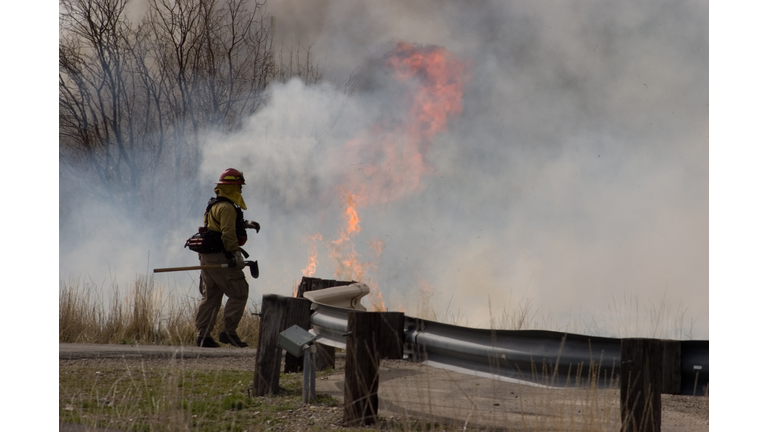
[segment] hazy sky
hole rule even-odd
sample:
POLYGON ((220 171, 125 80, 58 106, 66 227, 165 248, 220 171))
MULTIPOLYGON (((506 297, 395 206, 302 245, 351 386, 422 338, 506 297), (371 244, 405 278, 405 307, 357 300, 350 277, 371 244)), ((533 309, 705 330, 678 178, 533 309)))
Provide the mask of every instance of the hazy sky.
MULTIPOLYGON (((381 74, 381 57, 399 41, 442 48, 466 68, 461 113, 448 119, 445 130, 436 134, 422 155, 425 171, 419 174, 419 188, 383 203, 358 207, 360 231, 352 240, 360 261, 372 264, 366 276, 381 289, 387 307, 413 312, 426 291, 437 314, 460 315, 471 325, 489 326, 489 310, 497 317, 530 303, 537 322, 550 328, 618 336, 647 335, 656 324, 667 332, 655 336, 709 338, 709 4, 699 1, 649 2, 611 1, 545 2, 392 1, 386 2, 270 0, 269 11, 277 17, 277 39, 283 46, 310 45, 329 82, 344 82, 354 71, 366 85, 360 93, 344 94, 328 82, 310 88, 298 82, 272 86, 272 101, 251 119, 242 132, 226 136, 211 135, 207 141, 200 183, 211 190, 222 169, 232 166, 245 171, 247 216, 262 223, 263 230, 246 247, 261 263, 262 277, 251 282, 251 300, 268 293, 288 294, 308 263, 309 237, 319 233, 317 277, 333 278, 335 266, 326 243, 337 238, 344 210, 339 191, 357 158, 365 165, 364 153, 350 152, 349 141, 368 134, 384 119, 400 118, 398 94, 381 74)), ((194 259, 181 245, 198 223, 196 216, 163 238, 118 251, 102 238, 60 252, 60 276, 110 269, 119 254, 119 277, 130 277, 151 267, 188 264, 194 259)), ((159 284, 194 285, 198 276, 190 273, 175 280, 157 278, 159 284)), ((113 238, 131 239, 131 232, 109 229, 113 238)), ((99 217, 100 207, 93 206, 88 218, 99 217)))

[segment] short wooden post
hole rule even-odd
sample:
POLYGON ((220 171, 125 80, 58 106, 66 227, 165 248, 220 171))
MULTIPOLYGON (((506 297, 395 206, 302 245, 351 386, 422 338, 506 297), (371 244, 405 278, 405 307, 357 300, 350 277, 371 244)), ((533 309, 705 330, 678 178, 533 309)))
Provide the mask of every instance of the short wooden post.
POLYGON ((662 340, 662 383, 661 392, 665 394, 681 394, 681 342, 678 340, 662 340))
POLYGON ((259 341, 257 349, 253 388, 253 395, 258 396, 263 396, 267 394, 276 394, 279 390, 279 377, 282 353, 282 349, 278 346, 279 333, 303 318, 304 316, 308 319, 311 302, 307 300, 270 294, 263 296, 259 337, 259 341))
MULTIPOLYGON (((301 298, 289 298, 288 303, 288 308, 283 325, 282 331, 294 325, 297 325, 307 331, 310 329, 311 301, 301 298)), ((284 372, 287 373, 299 372, 303 371, 303 360, 287 352, 285 354, 284 372)))
POLYGON ((380 356, 379 355, 379 338, 374 336, 380 334, 381 316, 377 313, 358 311, 350 311, 348 317, 345 374, 345 385, 343 419, 344 426, 352 427, 371 424, 375 423, 378 409, 378 388, 379 378, 378 373, 380 356))
POLYGON ((381 359, 386 359, 403 360, 403 355, 405 316, 403 312, 380 312, 381 320, 379 335, 379 339, 380 355, 381 359))
MULTIPOLYGON (((303 297, 304 293, 332 287, 348 285, 354 283, 354 281, 342 281, 326 279, 303 277, 297 289, 297 297, 303 297)), ((317 352, 315 357, 316 361, 315 364, 316 370, 335 369, 335 347, 318 343, 316 345, 317 352)), ((294 360, 290 354, 286 354, 286 367, 285 372, 289 372, 289 363, 291 366, 290 371, 298 371, 302 370, 302 363, 296 359, 294 360)))
POLYGON ((633 338, 622 339, 621 347, 620 405, 623 432, 661 432, 661 399, 662 377, 662 342, 657 339, 633 338))
MULTIPOLYGON (((303 361, 289 353, 285 353, 284 373, 303 372, 303 361)), ((304 292, 311 291, 311 283, 320 279, 314 278, 303 277, 297 289, 296 298, 303 298, 304 292)), ((309 330, 309 315, 305 322, 297 322, 293 324, 298 325, 306 330, 309 330)))
POLYGON ((379 364, 381 359, 403 359, 404 327, 404 313, 396 312, 378 312, 350 311, 348 315, 346 364, 345 365, 345 386, 343 420, 345 426, 369 425, 376 422, 378 407, 379 364))
POLYGON ((335 369, 335 347, 318 343, 314 345, 316 345, 317 350, 315 358, 316 359, 315 366, 318 371, 329 369, 335 369))
POLYGON ((298 358, 291 354, 286 352, 285 355, 285 359, 283 371, 285 373, 292 373, 299 372, 303 371, 303 359, 298 358))
POLYGON ((297 289, 297 298, 303 298, 303 293, 312 290, 311 285, 320 279, 307 277, 303 277, 297 289))

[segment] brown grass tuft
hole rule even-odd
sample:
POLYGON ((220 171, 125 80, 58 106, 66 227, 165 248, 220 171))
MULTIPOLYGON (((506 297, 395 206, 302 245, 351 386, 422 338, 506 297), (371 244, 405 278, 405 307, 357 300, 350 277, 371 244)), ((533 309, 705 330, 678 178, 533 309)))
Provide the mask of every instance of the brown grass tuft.
MULTIPOLYGON (((59 342, 66 343, 131 344, 177 345, 194 345, 196 336, 195 321, 198 300, 197 296, 180 296, 164 295, 163 290, 155 286, 153 277, 139 277, 134 283, 127 295, 122 296, 116 283, 112 283, 109 289, 101 289, 94 284, 82 282, 78 279, 60 282, 59 303, 59 342), (102 296, 105 292, 109 293, 106 299, 102 296)), ((252 346, 256 346, 258 340, 259 318, 247 309, 238 329, 239 337, 252 346)), ((220 311, 214 331, 214 335, 218 334, 223 327, 223 311, 220 311)), ((257 309, 255 303, 251 309, 257 309)))

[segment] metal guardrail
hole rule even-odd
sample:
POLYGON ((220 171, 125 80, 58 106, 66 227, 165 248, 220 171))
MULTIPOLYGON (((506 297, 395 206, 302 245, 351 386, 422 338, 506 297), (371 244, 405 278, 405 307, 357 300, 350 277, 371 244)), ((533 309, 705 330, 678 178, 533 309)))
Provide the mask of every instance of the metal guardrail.
POLYGON ((687 395, 701 395, 703 387, 708 387, 709 383, 709 340, 690 340, 688 341, 681 341, 681 390, 680 394, 687 395))
POLYGON ((617 339, 591 337, 575 334, 531 330, 519 331, 470 328, 406 317, 407 328, 405 332, 406 349, 413 361, 460 372, 512 382, 523 382, 555 387, 579 387, 593 383, 602 388, 614 386, 620 370, 621 342, 617 339))
MULTIPOLYGON (((579 387, 595 385, 599 388, 617 388, 621 363, 621 339, 540 330, 496 330, 462 327, 406 316, 403 330, 405 359, 467 374, 532 385, 552 387, 579 387)), ((681 341, 681 394, 700 394, 709 381, 708 341, 681 341)), ((310 323, 319 343, 341 348, 346 348, 347 317, 350 310, 313 302, 310 323)))
POLYGON ((349 309, 320 304, 314 302, 312 306, 313 311, 310 317, 310 323, 312 327, 311 332, 318 335, 316 342, 342 349, 346 349, 346 339, 345 335, 347 331, 347 320, 349 309))
POLYGON ((365 307, 360 304, 360 300, 365 296, 370 293, 370 289, 365 283, 355 283, 342 286, 331 287, 314 291, 303 292, 303 297, 308 299, 316 304, 321 304, 339 307, 347 309, 352 309, 366 311, 365 307))

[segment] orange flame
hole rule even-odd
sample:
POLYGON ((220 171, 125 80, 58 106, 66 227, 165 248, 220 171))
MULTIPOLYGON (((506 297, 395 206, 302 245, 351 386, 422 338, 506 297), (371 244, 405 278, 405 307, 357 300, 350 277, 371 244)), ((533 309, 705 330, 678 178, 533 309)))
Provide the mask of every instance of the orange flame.
POLYGON ((374 256, 373 260, 361 263, 352 238, 361 231, 357 205, 366 206, 384 203, 406 197, 421 189, 421 177, 427 165, 426 157, 436 133, 445 130, 449 118, 462 112, 463 82, 466 76, 467 64, 455 58, 443 48, 415 46, 401 41, 389 54, 383 66, 392 70, 391 76, 403 85, 407 116, 394 115, 388 119, 363 132, 346 144, 345 154, 357 167, 362 160, 362 168, 348 172, 347 183, 351 188, 341 188, 342 209, 344 220, 338 232, 339 238, 326 243, 331 257, 336 263, 335 277, 367 282, 371 289, 370 298, 374 311, 386 310, 379 285, 371 279, 377 268, 373 262, 381 255, 384 246, 380 239, 368 242, 374 256))
POLYGON ((382 312, 387 311, 380 289, 378 289, 378 284, 374 282, 369 286, 370 290, 369 296, 369 300, 371 303, 371 308, 373 311, 382 312))
POLYGON ((346 233, 351 236, 360 232, 359 220, 355 206, 355 200, 356 196, 351 193, 345 192, 347 196, 347 207, 346 211, 347 221, 347 226, 346 233))
POLYGON ((317 247, 316 242, 323 239, 321 233, 317 233, 313 236, 306 236, 302 239, 302 243, 309 243, 309 253, 308 264, 306 268, 302 270, 303 276, 307 277, 311 277, 315 273, 317 265, 317 247))
POLYGON ((336 268, 335 277, 350 280, 362 281, 366 272, 366 268, 372 265, 371 263, 360 263, 352 241, 352 237, 360 232, 359 220, 356 209, 355 196, 342 188, 342 192, 341 201, 344 208, 343 212, 346 218, 339 230, 339 237, 328 244, 331 258, 336 261, 336 268))
POLYGON ((413 120, 408 126, 411 136, 421 139, 423 144, 428 146, 436 133, 445 129, 447 116, 462 113, 462 84, 461 79, 464 74, 465 65, 461 62, 454 60, 446 50, 436 47, 418 49, 407 43, 401 42, 397 46, 386 64, 395 71, 393 75, 396 80, 403 82, 419 77, 421 85, 413 97, 410 113, 413 120))
POLYGON ((363 169, 350 172, 349 183, 357 186, 355 192, 361 204, 369 205, 401 199, 421 189, 421 177, 427 166, 426 157, 435 134, 446 129, 447 119, 462 112, 463 81, 466 75, 467 64, 456 59, 447 51, 438 47, 419 47, 401 41, 394 49, 385 63, 385 67, 393 70, 392 77, 407 88, 406 102, 408 115, 403 118, 388 119, 347 143, 346 149, 350 158, 364 162, 363 169))
POLYGON ((376 258, 380 257, 383 252, 384 246, 384 245, 382 241, 378 239, 374 239, 370 241, 369 242, 369 246, 372 251, 374 251, 375 255, 376 258))

